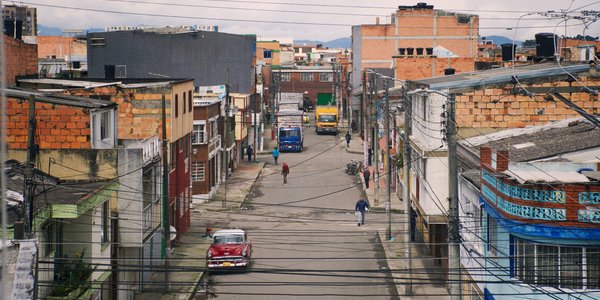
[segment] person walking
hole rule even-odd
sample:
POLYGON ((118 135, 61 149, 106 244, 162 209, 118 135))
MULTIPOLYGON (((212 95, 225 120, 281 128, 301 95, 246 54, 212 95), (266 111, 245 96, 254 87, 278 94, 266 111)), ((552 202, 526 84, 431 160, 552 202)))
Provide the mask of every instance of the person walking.
POLYGON ((368 166, 372 166, 373 151, 372 150, 370 146, 368 148, 368 166))
POLYGON ((369 203, 365 200, 361 198, 357 202, 355 206, 355 210, 357 214, 358 220, 358 226, 364 225, 365 218, 365 214, 369 209, 369 203))
POLYGON ((274 160, 274 164, 276 164, 277 166, 278 162, 279 152, 277 148, 278 147, 274 147, 274 149, 272 153, 274 160))
POLYGON ((365 182, 366 187, 367 189, 369 188, 370 172, 368 167, 365 167, 363 171, 363 175, 365 182))
POLYGON ((287 177, 290 171, 289 168, 289 166, 284 162, 282 166, 282 170, 281 173, 283 176, 283 183, 286 184, 287 182, 287 177))
POLYGON ((248 146, 246 150, 248 161, 249 162, 251 162, 252 161, 253 149, 251 145, 248 145, 248 146))
POLYGON ((349 131, 345 133, 347 134, 345 136, 346 142, 346 146, 349 147, 349 145, 351 138, 350 132, 349 131))

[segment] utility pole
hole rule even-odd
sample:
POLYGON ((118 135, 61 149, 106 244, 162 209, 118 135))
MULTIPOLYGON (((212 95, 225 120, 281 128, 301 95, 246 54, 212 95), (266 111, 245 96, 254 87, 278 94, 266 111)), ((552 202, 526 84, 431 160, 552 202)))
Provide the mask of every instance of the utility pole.
POLYGON ((363 131, 364 158, 365 166, 367 165, 367 145, 368 145, 366 125, 366 113, 367 91, 367 74, 366 70, 363 70, 362 83, 362 89, 360 113, 360 130, 363 131))
POLYGON ((33 205, 34 197, 34 164, 37 152, 37 147, 35 143, 36 122, 35 95, 30 95, 29 100, 28 129, 28 144, 27 159, 25 167, 25 174, 24 205, 23 220, 25 239, 32 239, 32 234, 33 205))
POLYGON ((386 167, 387 189, 386 194, 387 200, 386 205, 387 221, 388 221, 386 233, 387 239, 389 242, 392 238, 391 231, 391 186, 392 174, 390 151, 390 119, 389 112, 390 114, 389 103, 389 87, 387 82, 384 78, 385 96, 385 110, 384 108, 385 122, 384 120, 385 131, 384 135, 386 148, 386 167))
POLYGON ((226 207, 227 203, 227 185, 229 178, 229 165, 230 157, 229 159, 230 127, 230 120, 229 116, 230 112, 230 103, 229 86, 230 85, 226 84, 225 89, 225 113, 224 136, 224 144, 225 149, 224 153, 225 175, 225 186, 224 190, 225 194, 222 201, 222 207, 226 207))
POLYGON ((460 262, 460 244, 458 200, 457 157, 457 147, 455 137, 456 133, 455 116, 455 94, 449 94, 447 99, 447 116, 446 125, 447 123, 446 137, 448 145, 449 190, 449 230, 448 234, 449 240, 449 282, 451 298, 454 300, 462 299, 462 292, 460 262))
POLYGON ((165 292, 170 291, 170 271, 169 254, 171 250, 170 239, 170 211, 169 188, 169 172, 168 155, 169 157, 166 120, 166 98, 164 94, 162 96, 162 168, 163 166, 162 175, 162 190, 163 212, 163 256, 165 260, 164 264, 165 282, 165 292))
POLYGON ((253 160, 256 161, 256 154, 258 150, 257 148, 257 144, 258 134, 257 135, 258 124, 256 114, 257 116, 257 104, 258 100, 255 93, 254 101, 253 116, 252 115, 253 121, 253 130, 254 128, 253 137, 253 160))
POLYGON ((412 265, 411 252, 412 232, 413 230, 411 222, 411 213, 412 207, 411 202, 410 181, 411 155, 410 136, 412 132, 411 114, 412 114, 411 102, 407 91, 403 86, 402 93, 404 109, 404 140, 403 171, 404 175, 403 182, 403 192, 404 210, 406 218, 405 222, 406 226, 404 243, 405 245, 406 263, 408 275, 407 283, 405 287, 405 295, 409 296, 413 294, 412 287, 412 265))
POLYGON ((374 163, 373 179, 374 193, 374 205, 377 206, 380 204, 379 197, 379 157, 379 149, 378 130, 379 128, 377 115, 378 113, 378 106, 379 102, 377 93, 376 78, 374 72, 371 77, 371 94, 372 104, 371 108, 372 112, 371 114, 372 120, 372 136, 374 163))

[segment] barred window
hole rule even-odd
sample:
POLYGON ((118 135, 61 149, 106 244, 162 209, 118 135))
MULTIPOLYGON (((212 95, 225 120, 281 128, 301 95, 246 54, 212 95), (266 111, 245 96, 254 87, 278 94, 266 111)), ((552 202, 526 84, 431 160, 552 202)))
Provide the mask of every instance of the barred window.
POLYGON ((291 80, 291 74, 288 72, 284 72, 286 73, 280 73, 280 77, 282 82, 290 82, 291 80))
POLYGON ((196 182, 197 181, 204 181, 205 179, 205 163, 203 162, 192 162, 192 171, 191 173, 192 177, 192 181, 196 182))
POLYGON ((313 73, 301 73, 300 80, 303 82, 312 82, 313 80, 313 73))
POLYGON ((205 124, 195 124, 193 125, 192 138, 192 143, 195 144, 202 144, 206 143, 206 139, 205 134, 206 136, 205 129, 205 124))
POLYGON ((333 80, 333 74, 331 73, 320 73, 320 82, 332 82, 333 80))

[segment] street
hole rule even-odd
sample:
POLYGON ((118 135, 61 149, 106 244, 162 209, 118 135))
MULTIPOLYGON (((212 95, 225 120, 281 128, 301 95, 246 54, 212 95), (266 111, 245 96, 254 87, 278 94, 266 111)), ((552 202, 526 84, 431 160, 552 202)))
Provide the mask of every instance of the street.
POLYGON ((247 272, 231 272, 208 275, 208 295, 222 299, 278 299, 295 298, 344 299, 348 298, 397 299, 397 292, 391 278, 377 231, 384 228, 384 213, 367 213, 365 226, 358 227, 354 213, 354 206, 360 195, 358 181, 344 173, 344 166, 352 159, 359 159, 359 155, 346 153, 337 137, 333 135, 316 135, 313 127, 305 128, 305 150, 300 153, 282 153, 279 159, 279 165, 274 165, 270 157, 263 157, 268 162, 256 183, 251 195, 241 209, 236 211, 214 212, 200 216, 192 216, 192 228, 201 227, 207 222, 216 228, 227 228, 238 227, 246 230, 254 248, 252 268, 247 272), (290 167, 289 183, 284 185, 280 171, 282 162, 287 162, 290 167))

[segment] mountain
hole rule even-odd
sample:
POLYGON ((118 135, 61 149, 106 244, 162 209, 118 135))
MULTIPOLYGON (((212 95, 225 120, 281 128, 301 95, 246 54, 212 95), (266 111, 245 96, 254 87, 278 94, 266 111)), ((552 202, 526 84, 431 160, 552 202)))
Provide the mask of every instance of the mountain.
POLYGON ((340 38, 333 40, 325 42, 317 40, 294 40, 295 45, 296 44, 321 44, 324 46, 322 47, 331 48, 350 48, 351 46, 351 38, 347 37, 345 38, 340 38))
POLYGON ((55 27, 51 27, 45 26, 41 24, 38 24, 38 35, 41 36, 62 36, 63 34, 63 32, 61 28, 55 27))
MULTIPOLYGON (((489 41, 489 40, 493 41, 494 44, 499 45, 510 43, 513 43, 513 40, 509 38, 502 36, 490 35, 492 36, 486 36, 485 39, 489 41)), ((523 41, 517 41, 519 40, 515 41, 514 40, 514 44, 518 45, 516 46, 521 46, 521 45, 523 41)))
MULTIPOLYGON (((62 28, 45 26, 41 24, 38 24, 38 35, 41 36, 63 36, 63 32, 62 28)), ((102 28, 90 28, 82 30, 84 33, 88 32, 92 33, 93 32, 102 32, 106 31, 102 28)))

